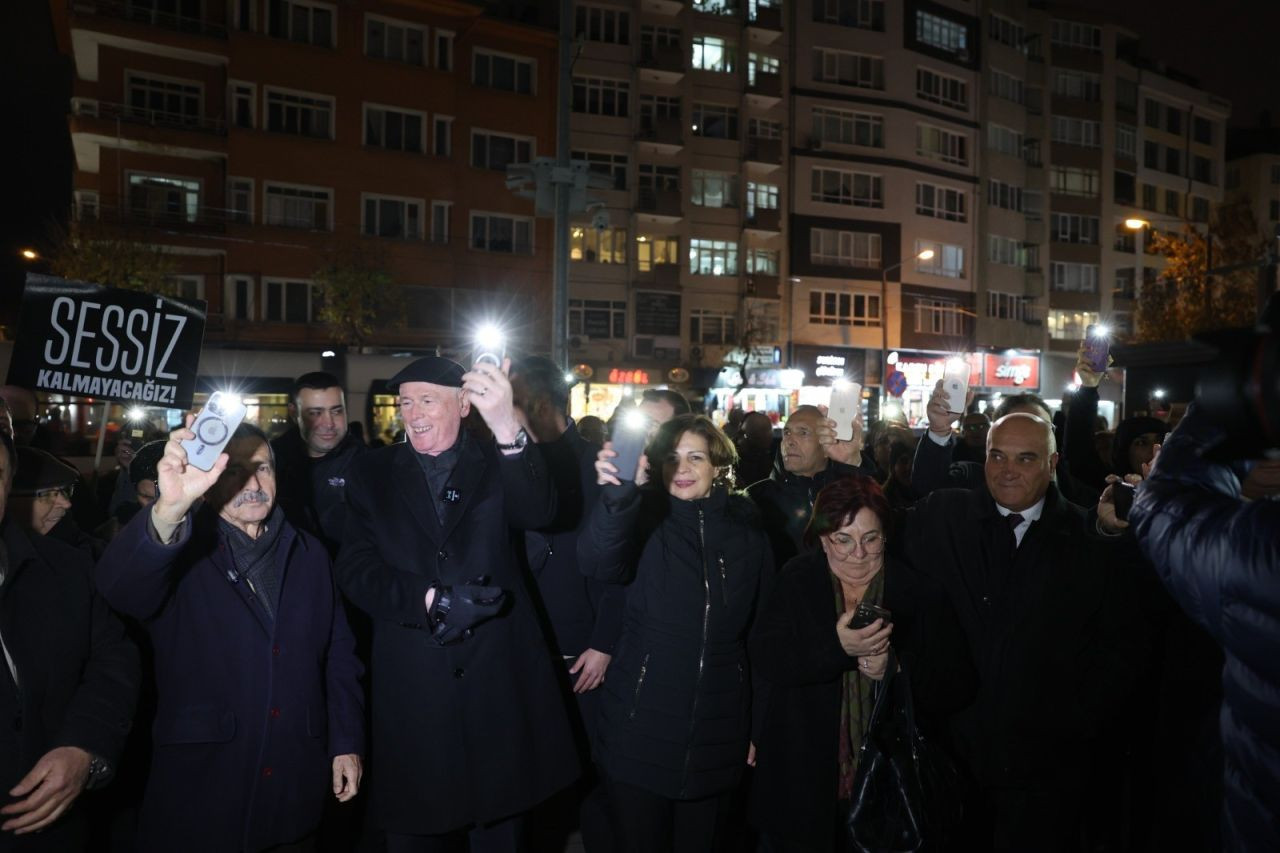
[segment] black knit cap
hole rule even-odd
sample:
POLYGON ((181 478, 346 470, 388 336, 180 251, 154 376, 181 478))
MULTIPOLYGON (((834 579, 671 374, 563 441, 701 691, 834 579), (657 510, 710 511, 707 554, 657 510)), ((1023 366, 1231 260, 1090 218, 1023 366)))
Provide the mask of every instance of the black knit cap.
POLYGON ((416 360, 401 370, 386 383, 391 393, 397 393, 401 384, 407 382, 421 382, 450 387, 461 388, 463 384, 462 376, 466 371, 459 363, 443 357, 427 356, 416 360))
POLYGON ((79 473, 75 468, 61 461, 49 453, 25 446, 16 447, 17 462, 13 482, 13 492, 17 495, 32 495, 43 490, 67 487, 76 483, 79 479, 79 473))

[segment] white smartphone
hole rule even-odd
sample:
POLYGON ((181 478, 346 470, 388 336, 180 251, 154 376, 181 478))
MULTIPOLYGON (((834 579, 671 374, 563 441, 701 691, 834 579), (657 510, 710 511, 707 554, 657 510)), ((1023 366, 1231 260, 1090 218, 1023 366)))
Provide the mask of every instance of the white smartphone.
POLYGON ((210 397, 191 427, 197 438, 180 443, 186 451, 189 463, 202 470, 211 470, 234 432, 244 419, 247 410, 239 395, 215 391, 210 397))
POLYGON ((966 362, 948 367, 943 379, 943 389, 946 399, 949 412, 955 414, 964 414, 971 366, 966 362))
POLYGON ((836 439, 842 441, 850 441, 853 436, 853 422, 860 410, 862 387, 858 382, 841 382, 833 387, 828 408, 828 413, 827 417, 836 422, 836 439))

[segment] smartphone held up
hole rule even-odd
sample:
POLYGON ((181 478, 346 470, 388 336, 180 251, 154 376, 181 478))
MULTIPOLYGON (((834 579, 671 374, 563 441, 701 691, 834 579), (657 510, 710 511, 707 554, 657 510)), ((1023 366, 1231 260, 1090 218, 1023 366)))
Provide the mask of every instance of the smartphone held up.
POLYGON ((619 420, 612 441, 612 448, 616 455, 612 461, 617 471, 618 480, 624 482, 633 482, 647 441, 650 423, 648 417, 638 409, 633 409, 622 416, 619 420))
POLYGON ((194 439, 181 441, 181 445, 185 449, 189 464, 207 472, 213 468, 218 458, 247 413, 247 409, 239 395, 230 392, 214 391, 196 418, 191 428, 195 435, 194 439))
POLYGON ((1095 373, 1102 373, 1106 371, 1110 362, 1110 331, 1107 326, 1098 324, 1090 324, 1086 330, 1086 335, 1083 345, 1083 362, 1095 373))
POLYGON ((827 417, 836 423, 836 440, 841 441, 850 441, 853 437, 853 427, 854 421, 860 410, 862 390, 862 384, 841 379, 834 383, 829 401, 827 417))
POLYGON ((953 358, 948 360, 942 382, 942 387, 946 402, 948 412, 955 414, 961 414, 965 413, 971 367, 969 363, 963 359, 953 358))

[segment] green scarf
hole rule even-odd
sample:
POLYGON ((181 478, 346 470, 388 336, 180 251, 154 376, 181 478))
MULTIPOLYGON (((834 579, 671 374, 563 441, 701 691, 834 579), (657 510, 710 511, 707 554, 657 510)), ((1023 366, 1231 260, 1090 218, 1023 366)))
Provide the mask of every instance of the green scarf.
MULTIPOLYGON (((859 668, 844 672, 841 682, 841 697, 839 755, 838 800, 845 801, 851 799, 860 751, 874 708, 876 683, 862 674, 859 668)), ((878 606, 882 603, 884 585, 883 568, 872 579, 865 592, 862 601, 878 606)), ((832 573, 831 578, 835 595, 836 615, 843 615, 847 609, 840 580, 832 573)))

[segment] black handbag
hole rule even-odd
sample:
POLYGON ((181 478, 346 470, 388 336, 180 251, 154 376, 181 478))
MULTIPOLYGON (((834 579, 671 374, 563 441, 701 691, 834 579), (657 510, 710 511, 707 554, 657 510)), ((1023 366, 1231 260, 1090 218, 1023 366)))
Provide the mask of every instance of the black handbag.
POLYGON ((941 751, 926 741, 916 726, 910 683, 891 648, 885 677, 880 684, 868 729, 860 749, 847 824, 855 849, 861 853, 911 853, 944 850, 956 832, 962 816, 960 779, 955 767, 941 751))

